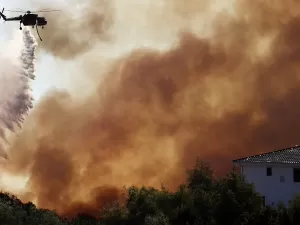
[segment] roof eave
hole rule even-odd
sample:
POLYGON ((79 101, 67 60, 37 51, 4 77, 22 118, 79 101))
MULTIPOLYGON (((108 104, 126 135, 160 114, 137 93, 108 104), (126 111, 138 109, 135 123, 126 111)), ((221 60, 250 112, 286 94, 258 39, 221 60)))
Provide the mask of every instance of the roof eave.
POLYGON ((270 166, 272 165, 274 166, 278 165, 286 167, 293 167, 297 166, 297 167, 299 166, 300 168, 300 162, 291 163, 277 162, 249 162, 233 160, 233 162, 232 160, 233 165, 238 166, 243 166, 247 165, 256 166, 254 165, 259 166, 268 166, 266 165, 270 166))

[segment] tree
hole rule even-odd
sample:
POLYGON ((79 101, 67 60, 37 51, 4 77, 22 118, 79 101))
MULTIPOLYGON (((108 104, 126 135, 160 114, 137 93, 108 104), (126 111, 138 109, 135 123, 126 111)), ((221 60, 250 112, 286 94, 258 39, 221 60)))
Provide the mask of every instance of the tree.
POLYGON ((187 171, 187 179, 185 183, 179 186, 177 190, 173 192, 169 191, 164 187, 157 189, 150 187, 131 187, 127 189, 127 200, 124 202, 112 202, 99 210, 100 214, 100 219, 80 214, 76 217, 69 221, 61 218, 53 211, 38 208, 31 202, 24 204, 17 197, 4 193, 0 193, 0 222, 4 225, 112 225, 296 225, 300 225, 300 196, 297 196, 290 204, 288 208, 283 204, 279 204, 277 208, 268 206, 264 206, 261 196, 256 192, 254 186, 248 183, 234 170, 230 171, 225 177, 219 178, 214 177, 212 169, 198 159, 193 169, 187 171))
POLYGON ((296 195, 294 200, 290 202, 289 207, 289 214, 290 220, 292 225, 299 225, 300 223, 300 195, 296 195))
POLYGON ((160 212, 152 216, 149 216, 151 215, 146 216, 145 221, 145 225, 171 225, 171 224, 168 217, 166 216, 161 212, 160 212))
POLYGON ((217 187, 218 191, 217 201, 214 215, 216 220, 217 225, 227 225, 237 224, 241 222, 246 222, 251 215, 258 213, 263 206, 262 198, 259 194, 255 192, 253 185, 246 183, 243 177, 238 174, 233 170, 224 178, 219 180, 217 187))

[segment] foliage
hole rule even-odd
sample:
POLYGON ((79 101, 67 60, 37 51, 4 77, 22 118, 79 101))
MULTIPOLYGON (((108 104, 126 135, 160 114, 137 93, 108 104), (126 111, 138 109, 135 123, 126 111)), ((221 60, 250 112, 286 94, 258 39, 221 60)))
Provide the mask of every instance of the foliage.
POLYGON ((7 225, 99 225, 296 225, 300 225, 300 196, 296 196, 288 207, 281 203, 275 208, 264 206, 261 196, 256 192, 254 186, 248 183, 233 169, 224 177, 218 179, 214 177, 213 172, 210 167, 199 160, 197 160, 193 169, 187 171, 187 178, 186 182, 178 187, 177 191, 173 192, 169 191, 164 187, 157 189, 150 187, 130 187, 126 189, 127 193, 127 199, 125 204, 114 202, 104 208, 99 209, 99 219, 86 215, 79 215, 71 220, 67 220, 60 217, 54 212, 46 209, 39 209, 31 202, 24 204, 17 198, 7 193, 0 193, 0 224, 7 225))

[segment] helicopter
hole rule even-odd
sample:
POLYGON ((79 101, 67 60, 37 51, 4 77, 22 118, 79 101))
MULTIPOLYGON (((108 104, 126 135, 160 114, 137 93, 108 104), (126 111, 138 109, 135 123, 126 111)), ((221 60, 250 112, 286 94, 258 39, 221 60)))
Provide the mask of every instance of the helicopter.
POLYGON ((43 12, 60 11, 58 10, 42 10, 34 12, 36 14, 34 14, 30 11, 19 11, 5 10, 8 11, 13 12, 17 12, 26 13, 23 15, 21 15, 17 17, 12 17, 8 18, 2 13, 4 13, 4 9, 3 7, 2 12, 0 12, 0 18, 1 20, 1 16, 4 20, 5 21, 20 21, 20 28, 18 29, 22 30, 22 23, 24 27, 25 26, 32 26, 32 28, 36 27, 37 33, 41 41, 42 41, 42 37, 41 39, 38 29, 38 26, 42 27, 43 30, 45 25, 47 25, 47 20, 44 18, 46 17, 39 17, 37 13, 36 15, 37 12, 43 12))

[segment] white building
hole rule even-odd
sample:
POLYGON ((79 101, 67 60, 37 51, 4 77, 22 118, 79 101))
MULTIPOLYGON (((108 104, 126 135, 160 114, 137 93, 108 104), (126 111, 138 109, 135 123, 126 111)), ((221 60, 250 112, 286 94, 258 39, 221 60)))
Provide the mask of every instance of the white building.
POLYGON ((241 168, 241 174, 243 174, 247 182, 253 183, 255 186, 257 192, 264 196, 266 205, 276 205, 280 200, 286 205, 288 205, 288 202, 294 198, 296 194, 300 193, 300 146, 296 146, 294 147, 288 148, 266 153, 233 160, 233 164, 241 168))

